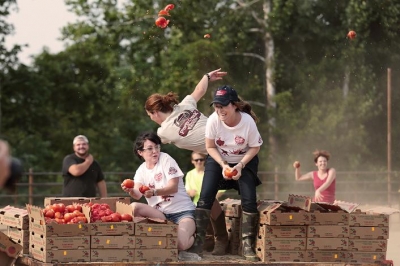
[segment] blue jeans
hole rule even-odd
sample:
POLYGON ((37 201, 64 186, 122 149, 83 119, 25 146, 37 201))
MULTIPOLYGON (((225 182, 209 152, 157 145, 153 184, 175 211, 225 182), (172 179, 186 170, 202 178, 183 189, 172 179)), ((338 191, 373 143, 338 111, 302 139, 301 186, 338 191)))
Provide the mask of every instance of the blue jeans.
MULTIPOLYGON (((259 160, 257 154, 246 166, 242 171, 241 177, 237 180, 224 180, 222 173, 222 168, 211 156, 207 156, 205 163, 205 169, 200 197, 196 207, 199 208, 211 210, 214 201, 219 189, 237 189, 241 197, 241 204, 244 212, 253 213, 257 213, 257 206, 256 187, 261 184, 261 182, 257 175, 259 160)), ((229 164, 232 167, 236 164, 229 164)))
POLYGON ((195 211, 193 210, 186 210, 188 211, 184 211, 176 213, 168 214, 164 214, 166 218, 176 224, 179 224, 180 220, 184 218, 190 218, 194 220, 195 220, 195 211))

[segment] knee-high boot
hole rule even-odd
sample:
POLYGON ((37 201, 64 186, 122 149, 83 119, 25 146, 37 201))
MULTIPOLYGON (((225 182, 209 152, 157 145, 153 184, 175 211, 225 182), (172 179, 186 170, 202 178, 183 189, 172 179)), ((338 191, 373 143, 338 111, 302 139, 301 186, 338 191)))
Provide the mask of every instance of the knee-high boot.
POLYGON ((213 228, 215 241, 214 248, 212 252, 212 255, 225 255, 227 250, 228 244, 228 235, 226 227, 225 217, 224 212, 221 212, 219 216, 218 216, 216 220, 210 219, 213 228))
POLYGON ((242 223, 242 238, 243 256, 247 259, 245 260, 254 261, 259 261, 259 259, 255 252, 254 247, 255 249, 255 243, 257 235, 257 227, 259 218, 258 213, 249 213, 243 212, 242 223))
POLYGON ((188 252, 192 252, 202 256, 203 250, 203 246, 205 241, 205 237, 208 224, 210 220, 210 210, 204 209, 196 208, 195 212, 196 230, 196 236, 193 244, 192 247, 187 250, 188 252))

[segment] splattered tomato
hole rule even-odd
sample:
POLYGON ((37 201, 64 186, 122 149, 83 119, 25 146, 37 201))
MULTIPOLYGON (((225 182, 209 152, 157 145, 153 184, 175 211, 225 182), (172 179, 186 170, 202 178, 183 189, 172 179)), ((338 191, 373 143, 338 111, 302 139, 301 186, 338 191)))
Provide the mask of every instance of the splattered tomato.
POLYGON ((130 179, 125 179, 122 184, 127 188, 133 188, 134 186, 134 181, 130 179))
POLYGON ((151 189, 147 186, 143 185, 139 188, 139 191, 143 194, 147 191, 151 189))
POLYGON ((164 9, 165 11, 169 11, 174 9, 174 4, 168 4, 164 9))
POLYGON ((212 36, 210 34, 206 34, 205 33, 204 38, 210 38, 212 36))
POLYGON ((348 32, 347 37, 350 39, 355 39, 357 34, 356 33, 356 32, 351 30, 351 31, 348 32))
POLYGON ((162 28, 166 28, 168 26, 169 22, 169 20, 167 20, 163 17, 159 17, 155 22, 156 26, 162 28))
POLYGON ((237 175, 237 173, 238 173, 236 169, 235 168, 232 172, 231 169, 227 168, 229 169, 225 169, 224 171, 224 175, 228 178, 231 179, 232 177, 237 175))
POLYGON ((158 14, 159 17, 164 16, 169 16, 171 15, 167 12, 169 11, 164 10, 160 10, 158 14))

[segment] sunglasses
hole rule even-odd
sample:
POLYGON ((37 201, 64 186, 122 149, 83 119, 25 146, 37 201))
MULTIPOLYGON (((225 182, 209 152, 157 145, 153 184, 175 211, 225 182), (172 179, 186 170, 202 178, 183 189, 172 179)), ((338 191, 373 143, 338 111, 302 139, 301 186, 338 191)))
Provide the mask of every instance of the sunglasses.
POLYGON ((193 159, 193 161, 198 162, 200 161, 201 162, 205 161, 205 159, 193 159))

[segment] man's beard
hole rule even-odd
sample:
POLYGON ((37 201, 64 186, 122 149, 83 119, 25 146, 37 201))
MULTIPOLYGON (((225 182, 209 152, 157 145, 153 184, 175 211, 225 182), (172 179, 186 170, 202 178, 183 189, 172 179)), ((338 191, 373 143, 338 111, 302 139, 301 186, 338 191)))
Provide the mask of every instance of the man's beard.
POLYGON ((76 152, 78 156, 79 155, 81 157, 86 157, 88 155, 88 151, 86 150, 85 152, 79 151, 76 152))

